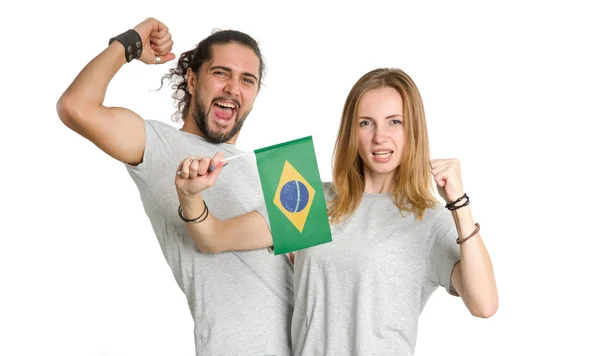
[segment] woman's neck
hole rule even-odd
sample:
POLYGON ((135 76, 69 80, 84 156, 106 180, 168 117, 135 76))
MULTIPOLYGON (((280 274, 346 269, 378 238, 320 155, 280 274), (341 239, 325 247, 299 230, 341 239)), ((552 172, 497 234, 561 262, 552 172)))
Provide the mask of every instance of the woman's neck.
POLYGON ((368 171, 365 171, 365 193, 373 193, 378 194, 387 193, 391 193, 393 189, 394 176, 393 172, 382 174, 374 174, 368 171))

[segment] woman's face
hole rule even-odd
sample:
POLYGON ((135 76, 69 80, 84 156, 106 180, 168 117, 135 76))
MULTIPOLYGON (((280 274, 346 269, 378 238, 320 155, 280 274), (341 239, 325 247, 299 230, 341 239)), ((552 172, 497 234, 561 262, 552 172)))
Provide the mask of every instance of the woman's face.
POLYGON ((378 179, 393 173, 399 166, 405 140, 404 131, 403 102, 402 96, 396 89, 389 87, 368 90, 363 96, 358 106, 358 117, 356 125, 358 125, 358 148, 359 154, 364 163, 363 167, 365 174, 365 178, 369 177, 378 179))

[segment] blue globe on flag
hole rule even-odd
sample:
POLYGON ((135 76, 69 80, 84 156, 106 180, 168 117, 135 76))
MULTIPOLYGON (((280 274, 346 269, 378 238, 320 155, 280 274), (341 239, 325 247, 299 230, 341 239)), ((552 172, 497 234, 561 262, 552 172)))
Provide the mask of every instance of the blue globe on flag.
POLYGON ((280 194, 280 201, 282 206, 288 211, 292 213, 299 212, 306 208, 309 200, 309 193, 307 188, 305 184, 297 180, 292 180, 285 183, 281 189, 280 194))

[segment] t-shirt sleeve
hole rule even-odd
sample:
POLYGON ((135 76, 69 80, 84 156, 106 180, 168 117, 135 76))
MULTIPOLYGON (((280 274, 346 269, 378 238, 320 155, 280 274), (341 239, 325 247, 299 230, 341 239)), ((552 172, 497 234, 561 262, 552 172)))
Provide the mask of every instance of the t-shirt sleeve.
MULTIPOLYGON (((254 210, 256 211, 262 216, 266 223, 270 233, 271 233, 271 228, 267 208, 264 201, 262 188, 257 192, 261 195, 260 196, 258 207, 257 205, 254 210)), ((269 252, 274 252, 273 246, 269 246, 268 249, 269 252)))
POLYGON ((257 206, 255 210, 263 217, 270 232, 270 223, 267 210, 265 205, 264 202, 261 202, 259 206, 257 206))
POLYGON ((159 155, 165 155, 170 147, 166 131, 162 123, 149 120, 144 120, 145 134, 145 146, 142 161, 140 164, 133 166, 134 165, 125 164, 128 171, 134 180, 138 182, 147 182, 154 177, 160 176, 161 171, 164 175, 165 170, 172 169, 174 178, 176 167, 166 167, 167 160, 160 159, 159 155))
POLYGON ((428 277, 430 282, 436 285, 444 287, 448 293, 455 296, 459 296, 451 283, 451 274, 455 265, 460 259, 460 249, 456 241, 457 234, 456 227, 451 213, 445 209, 440 209, 436 214, 432 225, 431 234, 432 243, 429 255, 428 268, 428 277))

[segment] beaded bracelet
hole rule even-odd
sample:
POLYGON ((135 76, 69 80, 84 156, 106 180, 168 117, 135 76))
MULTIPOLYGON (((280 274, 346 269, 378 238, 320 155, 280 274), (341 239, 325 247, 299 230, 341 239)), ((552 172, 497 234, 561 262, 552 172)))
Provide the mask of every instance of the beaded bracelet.
POLYGON ((470 201, 470 200, 467 194, 465 193, 460 197, 456 200, 450 203, 448 203, 444 206, 448 209, 452 211, 453 211, 466 206, 469 205, 470 201), (461 205, 455 205, 457 204, 464 199, 466 199, 466 202, 461 205))

